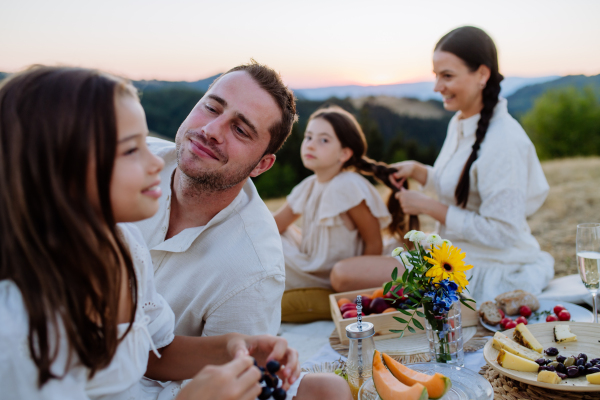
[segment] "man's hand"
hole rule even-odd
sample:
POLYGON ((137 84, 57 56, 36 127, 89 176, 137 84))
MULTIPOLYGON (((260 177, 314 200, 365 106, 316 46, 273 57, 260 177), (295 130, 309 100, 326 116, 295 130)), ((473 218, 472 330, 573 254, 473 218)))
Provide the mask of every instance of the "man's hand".
POLYGON ((281 368, 277 375, 282 379, 283 387, 286 390, 297 380, 300 374, 300 368, 298 360, 298 353, 295 349, 289 348, 287 342, 284 338, 267 335, 250 336, 240 335, 235 335, 229 342, 227 346, 227 350, 232 357, 238 357, 246 355, 250 355, 256 359, 258 364, 264 366, 269 360, 276 360, 280 363, 281 368))
POLYGON ((253 365, 253 359, 247 355, 245 356, 240 355, 230 362, 221 366, 208 365, 199 372, 181 391, 176 399, 181 400, 254 400, 261 393, 261 387, 259 381, 261 374, 260 370, 253 365))

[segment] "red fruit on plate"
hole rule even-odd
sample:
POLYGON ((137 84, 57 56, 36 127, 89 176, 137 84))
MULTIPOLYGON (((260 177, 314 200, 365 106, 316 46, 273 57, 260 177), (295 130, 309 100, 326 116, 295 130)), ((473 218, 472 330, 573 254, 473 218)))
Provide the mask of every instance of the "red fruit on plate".
POLYGON ((504 325, 504 329, 506 330, 515 328, 517 325, 517 323, 516 322, 511 320, 512 321, 510 321, 504 325))
POLYGON ((527 325, 528 321, 527 320, 524 316, 519 316, 521 317, 518 317, 515 321, 516 324, 523 323, 525 325, 527 325))
POLYGON ((531 316, 532 312, 530 308, 528 306, 524 305, 519 308, 519 314, 523 317, 527 318, 531 316))
POLYGON ((500 321, 501 327, 502 325, 503 329, 508 322, 512 322, 512 319, 505 317, 500 321))
POLYGON ((570 321, 571 317, 570 313, 566 309, 561 311, 560 311, 558 315, 558 319, 561 321, 570 321))
MULTIPOLYGON (((343 317, 344 319, 351 318, 356 318, 357 316, 357 310, 355 309, 353 310, 349 310, 343 313, 343 317)), ((364 313, 362 313, 360 314, 364 316, 364 313)))
POLYGON ((552 314, 551 314, 546 317, 546 322, 549 322, 558 321, 558 317, 556 315, 552 314))
POLYGON ((499 312, 502 318, 505 318, 505 313, 502 309, 498 308, 498 312, 499 312))
POLYGON ((340 312, 343 314, 347 311, 352 310, 356 310, 357 307, 356 304, 352 303, 345 303, 347 304, 343 304, 340 308, 340 312))
POLYGON ((554 307, 553 311, 555 315, 557 315, 561 312, 560 311, 567 309, 564 306, 559 304, 554 307))

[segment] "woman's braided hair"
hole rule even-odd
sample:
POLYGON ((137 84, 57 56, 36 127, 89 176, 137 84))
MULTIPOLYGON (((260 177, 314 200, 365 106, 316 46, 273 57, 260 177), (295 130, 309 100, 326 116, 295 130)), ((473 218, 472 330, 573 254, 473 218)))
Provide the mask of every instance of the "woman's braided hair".
MULTIPOLYGON (((353 169, 362 174, 372 176, 392 190, 387 203, 388 209, 392 216, 392 221, 387 229, 388 233, 401 240, 407 231, 419 228, 419 221, 416 215, 406 216, 394 194, 400 190, 394 186, 389 179, 389 175, 397 171, 383 162, 377 162, 366 157, 367 143, 362 129, 354 116, 349 112, 338 106, 332 105, 315 111, 310 117, 308 121, 318 118, 326 120, 332 127, 343 148, 349 148, 353 153, 349 160, 344 163, 341 169, 353 169)), ((408 188, 406 180, 403 187, 408 188)))
POLYGON ((476 140, 472 147, 472 151, 465 164, 455 191, 455 198, 458 205, 465 208, 469 198, 470 182, 470 168, 478 156, 478 151, 484 139, 500 93, 500 83, 504 78, 499 72, 498 60, 496 47, 490 36, 480 28, 465 26, 456 29, 448 33, 439 40, 434 51, 442 51, 451 53, 463 60, 471 71, 476 71, 482 64, 490 68, 490 77, 482 91, 482 99, 483 105, 475 134, 476 140))

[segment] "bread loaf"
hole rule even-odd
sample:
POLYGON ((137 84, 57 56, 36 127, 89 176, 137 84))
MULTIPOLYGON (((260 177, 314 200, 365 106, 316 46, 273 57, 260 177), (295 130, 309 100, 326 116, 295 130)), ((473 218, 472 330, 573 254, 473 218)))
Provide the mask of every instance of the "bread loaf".
POLYGON ((514 291, 503 293, 496 297, 497 306, 504 311, 506 315, 515 315, 519 313, 519 308, 524 305, 528 306, 532 311, 536 311, 540 308, 538 298, 531 293, 521 290, 514 290, 514 291))
POLYGON ((495 303, 491 302, 492 301, 488 301, 481 304, 479 311, 479 313, 484 322, 491 325, 496 325, 501 322, 502 317, 495 303))

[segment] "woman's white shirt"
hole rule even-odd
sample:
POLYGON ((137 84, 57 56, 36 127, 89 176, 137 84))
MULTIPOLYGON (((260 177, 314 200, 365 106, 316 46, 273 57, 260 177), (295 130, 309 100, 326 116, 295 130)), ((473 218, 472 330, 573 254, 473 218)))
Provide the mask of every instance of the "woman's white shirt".
MULTIPOLYGON (((19 288, 11 281, 7 280, 0 282, 0 384, 3 399, 132 399, 147 398, 148 394, 140 382, 147 368, 149 352, 170 344, 174 337, 174 314, 160 294, 155 291, 152 264, 149 252, 139 231, 133 224, 118 224, 118 231, 124 241, 129 246, 138 284, 138 304, 136 309, 134 322, 129 332, 120 343, 113 359, 107 368, 96 372, 93 378, 88 380, 88 370, 78 361, 75 352, 68 369, 66 364, 68 359, 68 344, 62 325, 58 327, 60 341, 57 359, 51 367, 60 376, 66 373, 64 378, 51 380, 39 390, 37 386, 37 369, 30 356, 28 345, 28 317, 19 288)), ((126 331, 128 324, 120 324, 118 328, 120 336, 126 331)), ((52 334, 56 334, 56 329, 49 329, 52 334)))
POLYGON ((493 298, 499 290, 510 289, 510 274, 517 275, 527 268, 529 273, 535 272, 538 277, 537 282, 530 282, 530 290, 539 293, 553 276, 553 261, 549 254, 542 252, 525 219, 539 209, 548 194, 549 188, 533 144, 517 121, 508 114, 506 99, 500 98, 475 161, 470 170, 469 198, 465 208, 457 206, 454 194, 465 164, 471 153, 480 114, 461 120, 456 114, 450 122, 446 139, 434 166, 429 168, 426 186, 435 188, 440 201, 449 206, 445 225, 438 224, 438 233, 466 252, 465 261, 478 267, 474 270, 476 281, 483 281, 483 275, 492 278, 487 272, 492 268, 505 266, 502 274, 494 273, 495 277, 503 279, 505 284, 492 282, 484 284, 479 282, 469 289, 477 300, 493 298))

